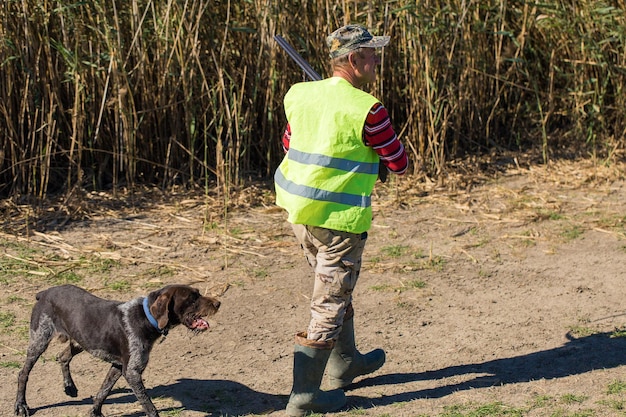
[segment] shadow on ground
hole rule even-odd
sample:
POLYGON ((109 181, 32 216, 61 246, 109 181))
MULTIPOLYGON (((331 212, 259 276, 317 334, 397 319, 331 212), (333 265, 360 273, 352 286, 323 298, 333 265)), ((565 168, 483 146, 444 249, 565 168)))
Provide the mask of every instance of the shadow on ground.
MULTIPOLYGON (((458 391, 545 379, 552 379, 587 373, 599 369, 610 369, 626 364, 626 338, 613 338, 610 333, 601 333, 579 338, 575 338, 568 334, 568 342, 556 348, 509 358, 498 359, 481 363, 461 365, 417 373, 396 373, 367 378, 347 387, 348 407, 369 408, 425 398, 440 398, 458 391), (398 393, 373 399, 349 394, 353 389, 370 386, 400 385, 418 381, 432 381, 443 380, 443 385, 433 388, 398 393), (462 375, 476 375, 475 377, 460 383, 445 385, 445 379, 462 375)), ((284 409, 288 395, 276 395, 256 391, 240 383, 223 380, 182 379, 173 384, 158 386, 147 390, 151 398, 165 397, 175 399, 185 410, 203 413, 208 417, 219 416, 235 416, 253 414, 264 414, 284 409)), ((106 401, 103 408, 105 415, 107 405, 137 402, 131 389, 117 389, 106 401)), ((57 407, 83 405, 90 409, 92 402, 90 398, 81 400, 67 401, 32 409, 32 414, 38 411, 57 407)), ((143 412, 137 412, 126 417, 141 417, 143 412)), ((172 411, 177 408, 159 410, 163 412, 172 411)))
POLYGON ((474 378, 463 382, 410 392, 400 392, 396 394, 374 399, 356 396, 349 396, 349 406, 366 408, 426 398, 440 398, 458 391, 545 379, 552 379, 581 374, 600 369, 610 369, 626 364, 626 339, 622 337, 611 337, 613 333, 599 333, 584 337, 577 338, 567 335, 569 341, 560 347, 509 358, 498 359, 481 363, 453 366, 436 370, 417 373, 399 373, 383 375, 364 379, 349 387, 347 391, 366 386, 399 385, 415 381, 438 380, 461 375, 476 375, 474 378))
MULTIPOLYGON (((259 392, 237 382, 222 380, 182 379, 173 384, 157 386, 147 390, 161 414, 180 409, 202 413, 207 417, 232 416, 254 414, 263 414, 278 410, 284 409, 287 401, 287 396, 276 395, 259 392), (160 397, 172 398, 181 403, 181 407, 161 408, 156 400, 160 397)), ((112 391, 103 406, 103 414, 107 415, 107 408, 114 404, 125 404, 136 403, 137 412, 124 413, 124 417, 137 417, 145 415, 135 396, 130 388, 120 388, 112 391)), ((92 399, 88 397, 80 400, 69 400, 30 409, 32 415, 45 410, 50 410, 61 407, 74 406, 85 406, 85 416, 90 411, 93 403, 92 399)))

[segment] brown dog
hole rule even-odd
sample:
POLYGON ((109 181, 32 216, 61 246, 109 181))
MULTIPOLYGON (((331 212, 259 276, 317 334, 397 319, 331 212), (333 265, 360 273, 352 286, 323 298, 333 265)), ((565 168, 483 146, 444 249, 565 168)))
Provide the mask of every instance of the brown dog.
POLYGON ((71 284, 46 289, 36 295, 37 302, 33 308, 30 325, 30 339, 25 363, 19 374, 15 414, 21 416, 30 416, 25 397, 26 386, 31 369, 54 337, 59 336, 62 341, 70 341, 69 345, 57 358, 61 365, 66 395, 77 397, 77 390, 70 373, 69 364, 73 356, 85 350, 95 356, 112 364, 99 392, 95 396, 90 416, 95 417, 102 416, 102 405, 120 376, 124 376, 148 417, 158 417, 158 412, 147 394, 142 379, 142 374, 147 365, 151 349, 155 341, 175 326, 181 324, 194 331, 206 331, 210 326, 204 318, 216 314, 221 303, 213 298, 202 296, 197 289, 182 285, 171 285, 127 302, 110 301, 95 296, 71 284))

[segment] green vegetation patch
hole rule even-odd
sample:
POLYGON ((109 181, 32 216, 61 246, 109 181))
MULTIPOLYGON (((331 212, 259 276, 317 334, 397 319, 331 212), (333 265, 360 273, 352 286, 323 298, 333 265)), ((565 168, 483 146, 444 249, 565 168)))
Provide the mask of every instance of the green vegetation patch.
POLYGON ((8 328, 12 327, 15 323, 16 317, 14 313, 10 312, 0 312, 0 327, 5 329, 8 328))
POLYGON ((22 365, 21 363, 14 361, 8 361, 6 362, 0 362, 0 367, 4 368, 15 369, 20 369, 22 365))
POLYGON ((564 229, 561 233, 561 237, 566 241, 569 241, 574 240, 579 238, 583 235, 584 231, 580 226, 573 225, 575 226, 568 227, 564 229))
POLYGON ((519 417, 524 416, 526 410, 506 405, 501 402, 492 403, 481 405, 456 405, 444 407, 445 412, 439 415, 442 417, 519 417))
POLYGON ((405 245, 389 245, 391 246, 386 246, 381 248, 381 252, 388 257, 396 258, 404 255, 408 252, 409 248, 409 246, 405 245))
POLYGON ((615 380, 608 385, 607 390, 607 394, 613 395, 620 394, 626 392, 626 382, 624 381, 619 380, 615 380))

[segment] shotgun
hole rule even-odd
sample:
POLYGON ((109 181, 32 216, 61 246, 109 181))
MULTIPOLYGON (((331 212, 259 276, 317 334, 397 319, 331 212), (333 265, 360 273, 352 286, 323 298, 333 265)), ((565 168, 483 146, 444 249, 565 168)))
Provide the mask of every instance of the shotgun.
POLYGON ((296 62, 309 78, 314 81, 318 81, 322 79, 322 78, 310 65, 283 37, 279 35, 275 35, 274 39, 289 56, 292 60, 296 62))

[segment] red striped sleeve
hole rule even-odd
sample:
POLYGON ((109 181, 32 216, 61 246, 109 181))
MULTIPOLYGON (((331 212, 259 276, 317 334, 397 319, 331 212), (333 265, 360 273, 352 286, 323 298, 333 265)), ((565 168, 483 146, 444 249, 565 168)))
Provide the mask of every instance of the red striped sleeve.
POLYGON ((382 163, 386 166, 389 171, 400 175, 406 173, 408 166, 408 158, 404 147, 398 139, 396 134, 392 127, 390 118, 386 109, 380 102, 373 106, 368 115, 365 122, 363 139, 365 144, 372 147, 376 151, 380 158, 382 163))
POLYGON ((291 134, 290 126, 291 125, 287 124, 284 132, 282 138, 282 143, 283 151, 286 153, 289 149, 291 134))

